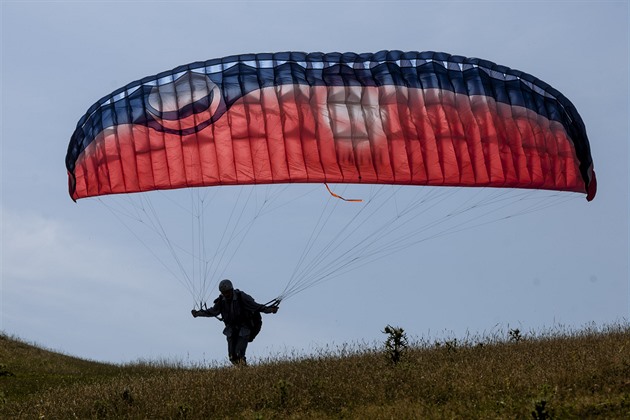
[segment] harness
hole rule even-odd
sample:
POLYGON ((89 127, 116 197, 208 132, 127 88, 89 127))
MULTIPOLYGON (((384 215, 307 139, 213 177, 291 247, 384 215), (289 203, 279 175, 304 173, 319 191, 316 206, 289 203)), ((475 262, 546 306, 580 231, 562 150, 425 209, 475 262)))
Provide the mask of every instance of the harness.
MULTIPOLYGON (((238 304, 238 308, 231 307, 234 311, 235 319, 229 326, 240 329, 242 327, 247 327, 250 331, 248 341, 252 342, 262 329, 262 317, 260 311, 251 311, 246 309, 243 304, 242 293, 239 289, 234 291, 237 298, 238 304)), ((219 303, 221 306, 221 313, 223 313, 225 308, 222 306, 228 303, 220 296, 214 301, 215 304, 219 303)), ((223 318, 219 315, 215 317, 221 321, 225 322, 223 318)))

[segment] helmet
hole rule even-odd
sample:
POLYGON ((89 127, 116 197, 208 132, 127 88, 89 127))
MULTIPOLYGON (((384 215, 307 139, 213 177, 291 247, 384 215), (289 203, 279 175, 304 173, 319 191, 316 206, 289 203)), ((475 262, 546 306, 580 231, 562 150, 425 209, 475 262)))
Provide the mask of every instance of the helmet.
POLYGON ((231 290, 233 290, 233 286, 231 281, 228 279, 223 279, 219 284, 219 291, 222 293, 231 290))

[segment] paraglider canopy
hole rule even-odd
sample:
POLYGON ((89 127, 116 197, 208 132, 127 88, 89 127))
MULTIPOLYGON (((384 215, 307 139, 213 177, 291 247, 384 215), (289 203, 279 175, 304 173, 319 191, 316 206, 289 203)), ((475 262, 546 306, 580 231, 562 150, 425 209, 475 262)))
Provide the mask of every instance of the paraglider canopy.
POLYGON ((596 183, 588 140, 582 120, 572 103, 559 92, 534 76, 483 60, 433 52, 382 51, 374 54, 290 52, 240 55, 194 63, 133 82, 98 101, 82 116, 70 141, 66 158, 70 195, 74 200, 92 196, 200 186, 272 183, 365 183, 442 186, 482 186, 586 192, 588 201, 595 197, 596 183))

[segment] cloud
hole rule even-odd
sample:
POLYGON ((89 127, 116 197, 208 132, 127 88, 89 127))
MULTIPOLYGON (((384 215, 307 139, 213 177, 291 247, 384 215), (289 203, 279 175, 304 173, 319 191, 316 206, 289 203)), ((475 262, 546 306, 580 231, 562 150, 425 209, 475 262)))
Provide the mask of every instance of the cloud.
POLYGON ((112 246, 101 238, 93 239, 62 220, 46 217, 34 211, 18 212, 5 206, 2 209, 2 317, 0 327, 25 338, 39 340, 64 348, 73 348, 78 337, 88 335, 96 339, 117 341, 116 335, 138 335, 137 330, 144 320, 151 322, 149 311, 136 309, 140 302, 149 303, 160 294, 170 296, 168 288, 160 285, 160 276, 147 272, 147 266, 136 262, 134 256, 121 247, 112 246), (114 324, 120 325, 113 334, 98 332, 114 324))
POLYGON ((112 266, 111 262, 123 258, 116 250, 99 240, 95 240, 78 232, 70 225, 61 220, 48 217, 34 211, 18 212, 5 206, 2 210, 3 216, 2 230, 3 250, 3 277, 5 284, 12 285, 17 282, 20 288, 36 288, 53 291, 75 283, 78 272, 84 282, 94 284, 105 282, 120 287, 126 284, 121 271, 122 265, 112 266))

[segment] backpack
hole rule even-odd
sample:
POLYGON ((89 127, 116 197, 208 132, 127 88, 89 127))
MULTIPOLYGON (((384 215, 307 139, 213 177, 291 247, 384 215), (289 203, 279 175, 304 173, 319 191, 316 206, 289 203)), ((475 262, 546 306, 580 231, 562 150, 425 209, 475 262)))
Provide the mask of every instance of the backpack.
POLYGON ((256 311, 252 312, 246 311, 249 316, 249 320, 250 335, 248 341, 251 342, 254 340, 261 330, 262 326, 262 317, 260 312, 256 311))

